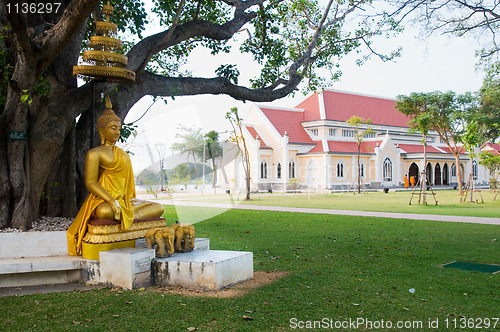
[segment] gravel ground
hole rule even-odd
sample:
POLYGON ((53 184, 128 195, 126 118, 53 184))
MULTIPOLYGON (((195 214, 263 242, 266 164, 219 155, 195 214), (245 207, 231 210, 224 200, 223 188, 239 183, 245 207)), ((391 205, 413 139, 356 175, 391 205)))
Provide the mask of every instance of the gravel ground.
MULTIPOLYGON (((52 217, 42 217, 33 223, 32 228, 28 232, 47 231, 66 231, 74 220, 72 218, 52 217)), ((0 229, 0 233, 22 232, 21 230, 13 228, 7 228, 3 229, 0 229)))

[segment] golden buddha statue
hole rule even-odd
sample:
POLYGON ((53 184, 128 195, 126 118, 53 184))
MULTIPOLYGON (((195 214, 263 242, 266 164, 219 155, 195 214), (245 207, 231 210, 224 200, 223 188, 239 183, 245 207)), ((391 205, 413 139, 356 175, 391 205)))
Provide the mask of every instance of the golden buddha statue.
POLYGON ((115 221, 120 223, 120 231, 125 232, 133 225, 134 219, 157 218, 163 214, 164 210, 163 206, 158 203, 136 199, 135 183, 130 159, 127 153, 115 145, 120 136, 121 121, 111 108, 111 104, 108 97, 106 103, 107 108, 97 120, 97 125, 101 140, 101 145, 88 151, 85 162, 85 185, 90 193, 85 201, 71 226, 67 231, 68 249, 69 254, 74 256, 82 254, 82 242, 87 232, 90 219, 115 221))

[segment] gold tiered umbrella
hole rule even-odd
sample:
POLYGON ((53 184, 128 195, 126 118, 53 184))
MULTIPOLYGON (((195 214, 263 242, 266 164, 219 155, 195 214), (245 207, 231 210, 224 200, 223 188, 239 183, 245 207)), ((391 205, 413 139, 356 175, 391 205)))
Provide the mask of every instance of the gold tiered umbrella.
POLYGON ((109 36, 117 33, 117 25, 109 21, 113 13, 113 8, 107 0, 107 4, 103 6, 102 12, 107 21, 96 21, 96 36, 91 36, 90 41, 90 46, 95 50, 83 52, 83 60, 90 64, 86 65, 73 66, 73 75, 80 77, 86 80, 95 80, 110 83, 114 83, 135 82, 135 72, 125 69, 128 60, 126 56, 114 52, 122 48, 122 44, 120 40, 109 36))

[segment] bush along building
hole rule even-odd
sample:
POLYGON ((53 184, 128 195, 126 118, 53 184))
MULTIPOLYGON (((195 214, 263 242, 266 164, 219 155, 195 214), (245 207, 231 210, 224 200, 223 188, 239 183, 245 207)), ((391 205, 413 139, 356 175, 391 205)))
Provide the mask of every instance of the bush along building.
MULTIPOLYGON (((264 190, 283 191, 300 189, 313 191, 346 190, 353 185, 357 187, 358 161, 358 146, 355 140, 357 129, 346 122, 353 116, 371 120, 372 124, 360 126, 360 131, 370 126, 373 132, 363 137, 360 146, 360 182, 366 189, 374 189, 404 187, 404 178, 414 177, 417 184, 424 167, 430 183, 435 187, 443 186, 450 187, 457 186, 457 167, 461 167, 463 176, 467 179, 472 169, 478 185, 487 185, 490 173, 476 160, 471 160, 464 151, 460 156, 460 165, 456 165, 454 156, 436 133, 429 133, 426 146, 427 164, 424 165, 424 148, 422 135, 409 133, 409 118, 395 109, 396 100, 333 90, 324 90, 323 93, 314 93, 294 108, 285 108, 253 104, 243 118, 244 124, 243 132, 250 157, 252 190, 264 190)), ((243 188, 244 180, 244 173, 241 168, 241 160, 221 160, 220 177, 229 189, 243 188)), ((227 148, 226 155, 234 158, 234 148, 227 148)))

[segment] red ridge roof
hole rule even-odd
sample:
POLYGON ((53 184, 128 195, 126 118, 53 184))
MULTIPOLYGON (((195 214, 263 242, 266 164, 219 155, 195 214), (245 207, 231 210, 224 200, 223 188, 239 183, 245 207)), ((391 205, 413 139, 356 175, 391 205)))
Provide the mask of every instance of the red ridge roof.
POLYGON ((259 137, 260 147, 266 147, 266 145, 264 141, 262 139, 258 134, 254 127, 246 126, 245 126, 246 128, 254 139, 258 139, 256 138, 259 137))
POLYGON ((296 143, 314 143, 314 142, 304 129, 301 123, 303 121, 303 112, 299 111, 290 111, 278 109, 262 108, 260 109, 269 120, 279 133, 283 137, 286 131, 289 137, 289 142, 296 143))
POLYGON ((304 113, 303 121, 312 121, 321 119, 319 108, 319 104, 318 95, 319 94, 315 93, 296 106, 296 108, 305 110, 304 113))
MULTIPOLYGON (((327 120, 343 121, 347 121, 351 116, 355 115, 366 119, 370 119, 374 124, 387 125, 403 127, 408 127, 409 117, 401 113, 395 109, 395 100, 353 94, 349 93, 325 90, 323 93, 324 106, 327 120)), ((318 96, 316 92, 296 107, 305 109, 304 121, 316 120, 320 118, 318 96)))
POLYGON ((323 149, 323 147, 322 142, 320 142, 316 144, 314 148, 309 151, 308 153, 315 153, 324 152, 323 149))
MULTIPOLYGON (((450 148, 446 147, 442 147, 439 149, 441 149, 447 153, 452 153, 452 150, 450 148)), ((462 147, 458 147, 457 150, 461 151, 458 153, 462 154, 466 154, 466 152, 464 148, 462 147)))
MULTIPOLYGON (((357 153, 357 142, 335 141, 328 141, 328 146, 329 152, 348 153, 357 153)), ((360 152, 365 154, 368 153, 373 154, 376 146, 380 146, 382 141, 366 141, 361 143, 360 152)))
POLYGON ((496 143, 485 143, 480 149, 493 153, 491 154, 500 155, 500 144, 496 143), (487 147, 486 149, 484 148, 487 147))
MULTIPOLYGON (((424 148, 423 145, 417 145, 403 144, 399 144, 399 146, 404 152, 409 153, 423 153, 424 148)), ((426 152, 431 153, 438 153, 442 154, 445 153, 441 151, 432 146, 427 145, 426 150, 426 152)), ((446 151, 443 149, 442 149, 442 150, 446 151)))

